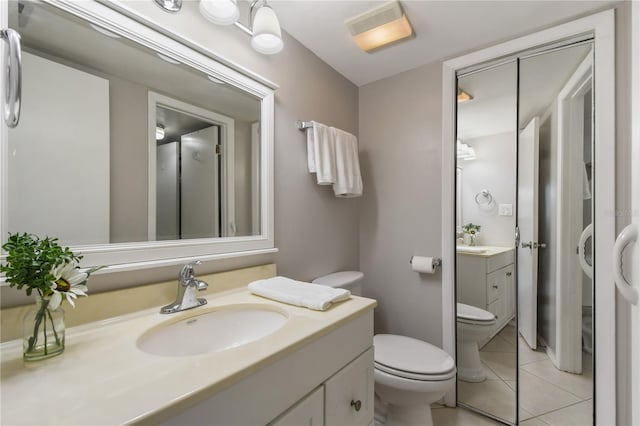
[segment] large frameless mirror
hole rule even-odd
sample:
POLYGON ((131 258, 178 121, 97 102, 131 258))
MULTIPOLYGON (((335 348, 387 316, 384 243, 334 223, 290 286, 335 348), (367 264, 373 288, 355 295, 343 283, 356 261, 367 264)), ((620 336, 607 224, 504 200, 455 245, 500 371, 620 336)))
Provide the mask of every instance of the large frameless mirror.
POLYGON ((456 201, 456 267, 458 403, 508 424, 530 421, 553 425, 576 424, 585 425, 593 423, 593 252, 592 248, 593 222, 593 55, 591 41, 521 55, 504 64, 458 74, 456 201))
POLYGON ((513 61, 500 66, 460 76, 458 80, 457 157, 457 214, 462 225, 457 229, 456 262, 458 402, 511 424, 516 422, 517 337, 515 323, 515 258, 514 241, 516 190, 516 147, 517 63, 513 61))
POLYGON ((96 2, 62 3, 11 1, 9 5, 9 26, 20 33, 22 40, 22 112, 19 126, 8 130, 6 145, 8 171, 3 199, 8 203, 2 229, 7 232, 25 232, 52 236, 85 254, 85 263, 115 264, 273 247, 272 235, 271 166, 269 162, 272 150, 273 90, 96 2), (91 18, 100 18, 99 26, 91 18))
POLYGON ((518 219, 520 242, 517 250, 518 290, 520 420, 536 419, 549 424, 572 424, 589 425, 593 423, 593 268, 593 148, 593 61, 592 42, 542 53, 520 59, 519 73, 518 219))

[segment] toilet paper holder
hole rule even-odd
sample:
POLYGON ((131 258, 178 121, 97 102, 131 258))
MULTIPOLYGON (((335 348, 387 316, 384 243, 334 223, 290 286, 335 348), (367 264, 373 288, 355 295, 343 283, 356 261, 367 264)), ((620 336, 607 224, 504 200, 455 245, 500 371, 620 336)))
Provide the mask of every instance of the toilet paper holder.
MULTIPOLYGON (((440 258, 433 258, 433 262, 432 262, 434 269, 437 267, 441 267, 442 265, 442 259, 440 258)), ((411 256, 410 261, 409 259, 409 264, 412 264, 414 256, 411 256)))

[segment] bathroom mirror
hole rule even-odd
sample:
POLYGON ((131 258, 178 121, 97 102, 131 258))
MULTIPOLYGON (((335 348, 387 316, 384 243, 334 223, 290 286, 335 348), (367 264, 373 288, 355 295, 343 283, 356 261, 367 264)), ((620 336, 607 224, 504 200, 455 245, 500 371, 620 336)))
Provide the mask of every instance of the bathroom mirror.
POLYGON ((86 255, 83 263, 112 265, 216 255, 273 248, 272 223, 272 190, 273 88, 254 80, 98 2, 13 1, 9 1, 9 26, 20 33, 22 40, 22 112, 19 126, 9 130, 3 143, 8 169, 3 186, 3 239, 10 232, 27 232, 58 237, 61 244, 70 246, 86 255))
POLYGON ((510 424, 516 424, 517 401, 516 394, 517 366, 517 354, 515 318, 515 276, 514 241, 516 189, 516 145, 517 65, 515 60, 504 65, 460 76, 458 80, 458 90, 468 94, 473 99, 458 102, 457 135, 457 161, 456 184, 457 216, 461 216, 461 228, 457 230, 456 263, 458 403, 510 424))
POLYGON ((520 54, 504 62, 459 73, 457 79, 458 91, 466 93, 469 100, 457 100, 457 152, 456 215, 462 215, 462 229, 456 232, 456 267, 458 403, 507 424, 516 424, 528 421, 554 425, 570 424, 593 425, 593 317, 594 295, 593 268, 593 142, 593 48, 591 40, 579 40, 520 54))
POLYGON ((521 242, 517 249, 518 281, 518 297, 520 420, 525 421, 532 418, 551 424, 593 425, 593 288, 593 175, 591 171, 593 163, 593 56, 592 41, 522 58, 520 62, 519 91, 518 218, 521 242))

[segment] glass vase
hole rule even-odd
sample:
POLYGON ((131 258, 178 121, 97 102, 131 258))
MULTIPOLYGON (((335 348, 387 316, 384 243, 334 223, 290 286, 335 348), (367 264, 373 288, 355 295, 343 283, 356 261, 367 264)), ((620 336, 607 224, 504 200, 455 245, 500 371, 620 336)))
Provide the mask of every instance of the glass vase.
POLYGON ((65 343, 65 330, 64 313, 63 309, 59 306, 55 309, 50 309, 50 298, 37 296, 35 307, 28 311, 23 322, 23 357, 25 361, 35 361, 50 358, 60 354, 64 351, 65 343))

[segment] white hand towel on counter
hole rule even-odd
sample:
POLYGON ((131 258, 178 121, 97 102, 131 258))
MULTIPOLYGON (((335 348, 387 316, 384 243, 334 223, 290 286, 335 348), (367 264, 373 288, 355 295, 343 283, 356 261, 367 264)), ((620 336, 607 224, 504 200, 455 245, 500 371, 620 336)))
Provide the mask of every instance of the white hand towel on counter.
POLYGON ((358 142, 356 137, 350 133, 336 128, 331 128, 335 139, 335 180, 333 184, 334 194, 338 197, 357 197, 362 196, 363 186, 360 169, 359 161, 358 142))
POLYGON ((330 185, 334 183, 335 179, 335 140, 330 127, 312 120, 312 127, 307 130, 307 138, 308 168, 310 173, 316 173, 317 183, 320 185, 330 185))
POLYGON ((254 281, 248 285, 249 291, 254 294, 271 299, 293 305, 305 307, 310 309, 323 311, 329 308, 333 303, 343 301, 350 298, 350 291, 345 289, 339 289, 321 285, 302 282, 279 276, 267 279, 254 281))

